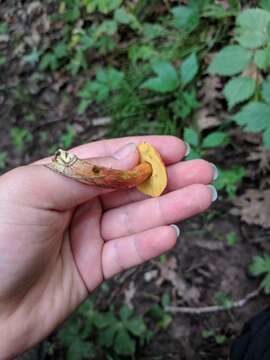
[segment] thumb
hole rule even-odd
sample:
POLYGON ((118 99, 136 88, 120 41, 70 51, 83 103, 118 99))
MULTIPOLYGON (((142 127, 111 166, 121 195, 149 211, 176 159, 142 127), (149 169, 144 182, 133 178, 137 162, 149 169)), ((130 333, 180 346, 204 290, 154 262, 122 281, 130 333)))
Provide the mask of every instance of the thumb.
MULTIPOLYGON (((0 179, 0 191, 2 199, 42 209, 67 210, 75 207, 85 202, 98 195, 112 190, 104 189, 83 184, 54 172, 42 165, 27 165, 15 169, 3 175, 0 179)), ((139 156, 135 144, 131 143, 119 149, 110 157, 91 158, 91 162, 104 166, 122 170, 128 170, 135 166, 139 160, 139 156)))

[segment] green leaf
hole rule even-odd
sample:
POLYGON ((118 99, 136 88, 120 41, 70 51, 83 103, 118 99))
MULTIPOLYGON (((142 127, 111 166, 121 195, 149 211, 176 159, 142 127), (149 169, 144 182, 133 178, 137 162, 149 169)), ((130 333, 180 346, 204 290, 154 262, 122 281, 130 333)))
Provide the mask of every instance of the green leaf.
POLYGON ((172 65, 168 62, 160 60, 156 60, 152 62, 152 66, 153 70, 157 75, 157 77, 151 78, 147 80, 142 84, 142 88, 148 89, 151 90, 162 93, 165 93, 173 91, 177 88, 178 84, 178 79, 176 71, 172 65))
POLYGON ((86 6, 87 12, 91 13, 97 10, 102 13, 105 14, 107 14, 116 9, 121 5, 122 1, 123 0, 82 0, 83 4, 86 6))
POLYGON ((135 336, 139 337, 146 331, 146 327, 144 321, 140 318, 136 318, 138 319, 132 319, 126 322, 125 325, 128 330, 135 336))
POLYGON ((236 32, 236 38, 239 43, 244 47, 253 49, 258 48, 266 44, 268 40, 268 31, 267 31, 270 20, 270 13, 262 9, 257 8, 255 9, 247 9, 240 13, 241 14, 237 17, 236 24, 237 25, 236 32))
POLYGON ((182 65, 181 63, 180 72, 181 82, 183 86, 184 86, 190 83, 194 78, 198 72, 199 67, 198 66, 198 62, 197 57, 195 53, 193 53, 183 61, 182 65))
POLYGON ((83 341, 80 338, 76 338, 76 339, 72 341, 68 349, 67 356, 67 360, 76 360, 87 359, 95 357, 96 354, 95 349, 93 344, 83 341))
POLYGON ((116 335, 114 345, 115 351, 120 355, 133 355, 135 352, 135 342, 130 336, 127 331, 123 328, 119 330, 116 335))
POLYGON ((268 47, 267 49, 259 50, 256 51, 254 60, 256 65, 257 65, 259 69, 264 70, 266 70, 270 63, 270 50, 268 47))
POLYGON ((265 273, 270 273, 270 256, 266 255, 262 255, 264 256, 255 256, 253 259, 253 261, 249 268, 251 274, 255 276, 261 275, 265 273))
POLYGON ((133 310, 127 306, 125 305, 123 305, 120 309, 119 313, 120 317, 120 319, 124 322, 128 320, 132 315, 133 314, 133 310))
POLYGON ((263 140, 264 146, 268 149, 270 149, 270 126, 264 131, 263 136, 263 140))
POLYGON ((184 130, 184 134, 183 136, 185 141, 192 146, 197 147, 199 144, 199 134, 194 129, 190 128, 185 128, 184 130))
POLYGON ((233 231, 229 232, 226 236, 226 241, 228 246, 234 246, 238 241, 238 239, 237 234, 233 231))
POLYGON ((214 183, 215 186, 217 190, 225 190, 231 199, 236 195, 236 192, 238 187, 241 183, 246 173, 244 168, 242 167, 237 166, 226 170, 223 170, 219 169, 219 176, 215 182, 214 183))
POLYGON ((270 104, 270 82, 269 80, 265 80, 262 84, 262 88, 261 91, 262 97, 264 100, 266 102, 270 104))
POLYGON ((245 106, 237 113, 233 117, 234 121, 239 125, 244 126, 244 130, 248 132, 252 132, 257 133, 265 129, 270 126, 270 105, 265 104, 261 102, 251 102, 245 106))
POLYGON ((259 2, 259 6, 264 9, 270 11, 270 4, 269 0, 260 0, 259 2))
POLYGON ((114 14, 114 20, 120 24, 128 25, 135 30, 137 30, 141 28, 141 26, 139 22, 135 16, 133 14, 123 7, 117 9, 114 14))
POLYGON ((223 145, 226 145, 229 141, 229 137, 227 133, 221 131, 217 131, 211 133, 203 139, 202 146, 204 148, 211 148, 223 145))
POLYGON ((196 27, 199 23, 199 17, 197 11, 196 11, 190 7, 179 5, 181 6, 174 7, 171 11, 174 17, 174 19, 173 24, 177 27, 185 29, 190 31, 196 27))
POLYGON ((256 82, 254 79, 247 77, 239 77, 229 80, 224 88, 224 94, 228 104, 230 110, 234 105, 247 100, 254 94, 256 87, 256 82))
POLYGON ((111 347, 113 344, 116 333, 118 329, 118 322, 111 324, 112 325, 107 328, 106 328, 99 332, 98 341, 98 342, 100 346, 111 347))
POLYGON ((211 74, 216 74, 225 76, 229 76, 237 74, 243 71, 248 65, 251 61, 252 57, 252 52, 240 46, 236 45, 230 45, 225 47, 217 53, 208 68, 208 72, 211 74))

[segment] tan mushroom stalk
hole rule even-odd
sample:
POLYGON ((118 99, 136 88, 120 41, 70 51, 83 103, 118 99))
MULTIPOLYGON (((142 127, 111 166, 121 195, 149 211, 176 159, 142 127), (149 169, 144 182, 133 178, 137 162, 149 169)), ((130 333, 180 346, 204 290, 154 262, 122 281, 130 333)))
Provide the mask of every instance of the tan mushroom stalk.
POLYGON ((50 164, 44 165, 48 168, 56 172, 85 184, 106 188, 123 189, 129 189, 135 187, 137 187, 139 191, 151 196, 159 196, 164 190, 167 184, 167 176, 166 169, 159 154, 151 144, 143 143, 137 146, 140 156, 140 163, 132 169, 126 171, 108 168, 91 163, 91 160, 84 160, 80 159, 74 154, 62 150, 58 150, 55 155, 50 164))

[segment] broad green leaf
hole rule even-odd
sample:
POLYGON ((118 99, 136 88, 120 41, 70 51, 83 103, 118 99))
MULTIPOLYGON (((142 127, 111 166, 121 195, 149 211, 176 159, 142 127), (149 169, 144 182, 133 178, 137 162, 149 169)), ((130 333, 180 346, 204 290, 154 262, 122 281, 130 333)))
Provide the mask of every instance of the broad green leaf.
POLYGON ((98 26, 96 28, 94 32, 94 36, 96 39, 100 37, 101 35, 105 34, 110 35, 110 36, 115 34, 117 31, 117 22, 113 20, 105 20, 98 26))
POLYGON ((246 172, 244 168, 240 166, 236 166, 226 170, 219 169, 219 175, 217 179, 215 180, 214 185, 215 186, 217 190, 225 190, 231 199, 235 197, 237 189, 241 183, 246 173, 246 172))
POLYGON ((185 128, 184 130, 184 134, 183 136, 185 141, 192 146, 197 147, 199 144, 199 134, 194 129, 190 128, 185 128))
POLYGON ((125 9, 124 7, 121 7, 115 11, 114 16, 114 20, 120 24, 129 25, 135 30, 140 29, 141 27, 139 22, 135 16, 130 12, 125 9))
POLYGON ((266 10, 270 11, 270 4, 269 0, 260 0, 259 5, 260 7, 266 10))
POLYGON ((165 34, 166 29, 161 25, 157 23, 144 23, 143 25, 142 23, 143 35, 147 40, 157 39, 156 38, 164 36, 166 33, 165 34))
POLYGON ((262 9, 256 8, 254 9, 247 9, 240 13, 241 14, 237 17, 236 24, 237 25, 236 32, 236 38, 241 45, 246 48, 252 48, 250 49, 258 48, 266 44, 268 40, 268 33, 267 31, 270 20, 270 13, 262 9))
POLYGON ((111 324, 110 325, 108 328, 106 328, 99 332, 98 341, 98 342, 100 346, 111 347, 113 344, 116 333, 119 327, 117 322, 111 324))
POLYGON ((256 51, 254 60, 256 65, 257 65, 259 69, 264 70, 266 70, 270 63, 270 50, 268 47, 267 49, 259 50, 256 51))
POLYGON ((115 351, 120 355, 128 355, 130 356, 134 354, 135 352, 135 342, 130 336, 127 331, 123 328, 119 330, 116 335, 114 345, 115 351))
POLYGON ((195 53, 192 54, 184 60, 180 67, 180 72, 181 82, 183 86, 184 86, 191 82, 194 78, 198 72, 198 62, 197 57, 195 53))
POLYGON ((193 29, 198 25, 199 21, 199 17, 197 11, 196 11, 190 7, 182 5, 173 7, 171 11, 174 17, 174 21, 173 22, 176 27, 183 28, 188 30, 192 30, 193 29))
POLYGON ((146 328, 144 321, 140 318, 136 318, 138 319, 134 319, 128 320, 125 324, 126 328, 135 336, 139 337, 140 336, 145 332, 146 328))
POLYGON ((270 126, 264 131, 263 136, 263 140, 264 146, 268 149, 270 149, 270 126))
POLYGON ((224 88, 224 94, 228 103, 229 109, 230 109, 235 105, 248 99, 254 94, 256 87, 256 82, 254 79, 247 77, 239 77, 229 80, 224 88))
POLYGON ((152 62, 152 66, 153 70, 157 75, 157 77, 148 79, 142 84, 142 88, 150 89, 151 90, 162 93, 165 93, 173 91, 177 88, 178 84, 178 80, 177 73, 173 66, 169 63, 165 61, 160 60, 156 60, 152 62))
POLYGON ((265 104, 260 102, 251 102, 245 106, 237 113, 233 117, 237 124, 244 126, 244 130, 248 132, 252 132, 256 133, 261 131, 265 129, 270 126, 270 105, 265 104))
POLYGON ((252 52, 240 46, 236 45, 230 45, 225 47, 217 53, 208 68, 208 72, 212 74, 216 74, 225 76, 229 76, 237 74, 243 71, 248 65, 251 61, 252 57, 252 52))
POLYGON ((120 317, 123 322, 127 321, 132 315, 133 314, 133 310, 127 306, 125 305, 123 305, 120 309, 119 313, 120 317))
POLYGON ((262 88, 261 93, 264 100, 266 102, 270 104, 270 82, 269 80, 265 80, 262 84, 262 88))
POLYGON ((217 131, 211 133, 203 139, 202 146, 204 148, 211 148, 223 145, 226 145, 229 141, 229 137, 227 133, 221 131, 217 131))
POLYGON ((68 349, 67 356, 67 360, 77 360, 93 358, 97 355, 96 354, 95 349, 93 344, 88 342, 83 341, 79 338, 74 339, 76 340, 73 339, 68 349))

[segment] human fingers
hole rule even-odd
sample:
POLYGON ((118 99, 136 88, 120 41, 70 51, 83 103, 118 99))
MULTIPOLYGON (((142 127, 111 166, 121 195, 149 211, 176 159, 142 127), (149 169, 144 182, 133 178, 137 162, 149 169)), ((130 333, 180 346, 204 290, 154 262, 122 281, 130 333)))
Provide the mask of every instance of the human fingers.
MULTIPOLYGON (((213 164, 201 159, 192 160, 181 162, 171 165, 167 167, 168 179, 168 184, 165 192, 169 192, 194 184, 209 184, 216 179, 218 174, 216 168, 213 164)), ((130 203, 147 199, 147 196, 141 193, 136 189, 132 189, 128 191, 119 191, 106 194, 102 195, 103 210, 106 210, 125 205, 130 203)))
POLYGON ((117 238, 113 240, 106 242, 103 247, 102 258, 102 262, 104 278, 107 279, 122 271, 140 264, 165 252, 172 248, 175 244, 178 235, 174 227, 169 226, 161 226, 142 232, 125 237, 117 238))
MULTIPOLYGON (((0 177, 0 186, 2 183, 6 191, 1 195, 3 201, 5 198, 9 201, 13 200, 15 203, 19 203, 41 209, 68 210, 100 194, 110 190, 87 185, 78 182, 74 180, 58 174, 41 165, 30 165, 17 168, 0 177)), ((135 144, 130 143, 119 149, 111 157, 101 157, 93 159, 95 164, 105 165, 108 167, 113 167, 120 170, 125 170, 133 167, 138 163, 139 157, 135 144)))
POLYGON ((166 194, 160 197, 143 200, 106 211, 103 215, 101 225, 102 236, 105 240, 109 240, 134 234, 152 228, 180 221, 193 216, 207 209, 216 198, 217 196, 215 188, 211 186, 200 184, 194 184, 166 194))
MULTIPOLYGON (((76 147, 72 148, 70 151, 82 158, 103 157, 110 157, 118 149, 126 144, 131 143, 138 144, 142 142, 148 142, 154 146, 160 153, 163 160, 166 164, 169 164, 180 161, 184 157, 187 150, 187 145, 183 141, 176 137, 172 136, 157 136, 151 135, 149 136, 143 136, 125 137, 121 138, 104 140, 93 142, 76 147)), ((51 158, 45 158, 34 163, 37 164, 45 164, 49 162, 51 158)))

